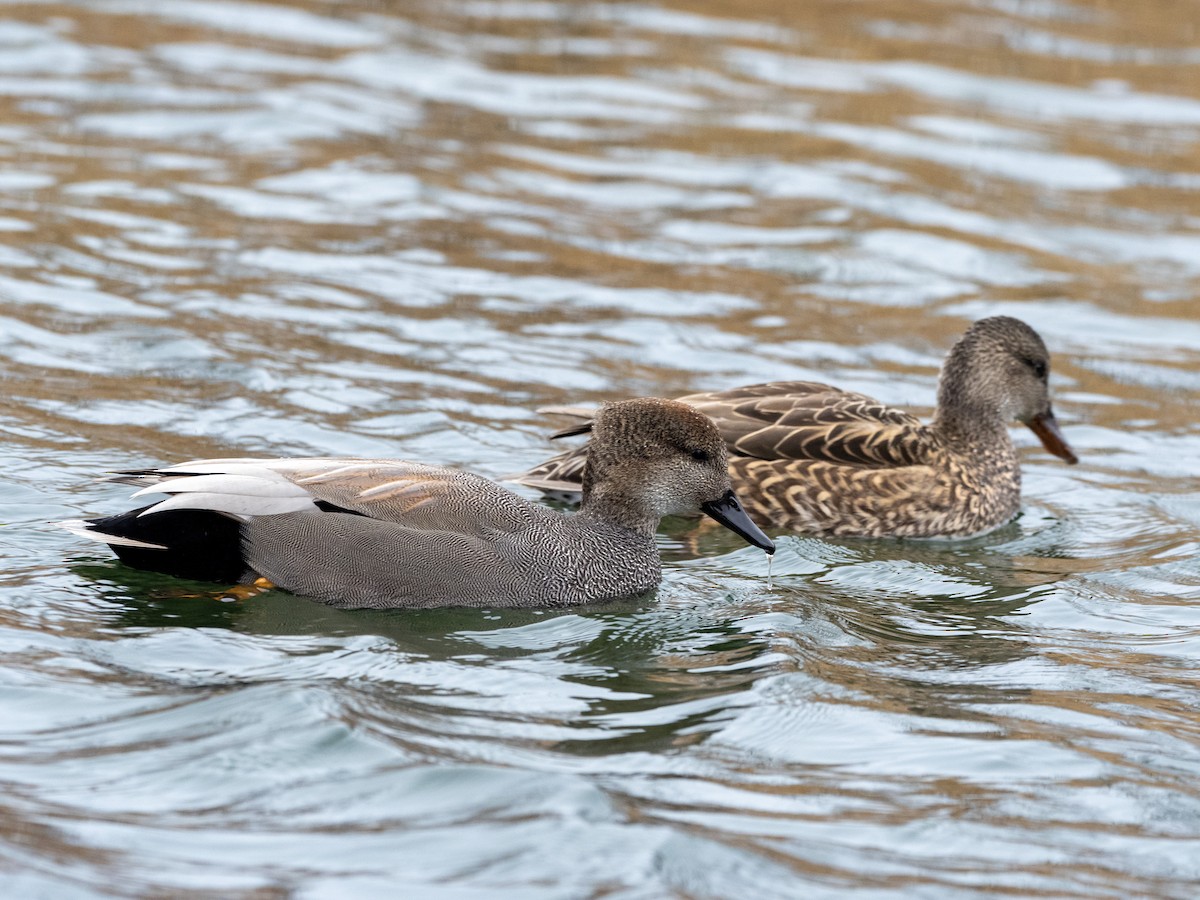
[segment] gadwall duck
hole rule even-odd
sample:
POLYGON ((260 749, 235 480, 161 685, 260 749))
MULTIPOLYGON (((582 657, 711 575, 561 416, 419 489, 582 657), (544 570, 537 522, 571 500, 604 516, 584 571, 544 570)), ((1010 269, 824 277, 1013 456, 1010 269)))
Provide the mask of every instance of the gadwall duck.
POLYGON ((481 476, 407 461, 370 459, 218 459, 119 473, 110 480, 144 487, 133 496, 160 492, 171 496, 155 504, 110 517, 60 523, 76 534, 108 544, 128 565, 198 580, 275 586, 341 607, 552 607, 582 604, 644 593, 662 578, 654 534, 662 516, 703 512, 770 554, 775 546, 745 514, 730 486, 727 449, 714 423, 693 408, 669 400, 639 399, 605 404, 583 429, 591 432, 591 449, 582 471, 582 506, 571 516, 529 502, 481 476))
MULTIPOLYGON (((715 420, 731 450, 730 476, 748 511, 763 523, 804 533, 873 537, 964 537, 983 533, 1011 520, 1018 513, 1021 477, 1017 454, 1006 427, 1014 419, 1028 425, 1048 451, 1072 464, 1078 460, 1058 429, 1048 394, 1049 356, 1041 337, 1025 323, 1012 317, 992 317, 975 322, 953 346, 943 366, 933 421, 926 426, 913 416, 862 395, 814 382, 777 382, 679 398, 715 420)), ((585 451, 578 449, 560 455, 511 480, 566 499, 577 491, 585 451)), ((570 409, 559 411, 581 415, 588 413, 570 409)))

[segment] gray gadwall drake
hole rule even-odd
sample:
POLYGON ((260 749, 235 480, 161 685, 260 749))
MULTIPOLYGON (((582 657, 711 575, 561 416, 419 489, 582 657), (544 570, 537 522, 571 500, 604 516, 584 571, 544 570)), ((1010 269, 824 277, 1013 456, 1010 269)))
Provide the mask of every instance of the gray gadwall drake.
POLYGON ((591 448, 582 471, 582 506, 573 516, 534 504, 483 477, 451 469, 397 460, 361 459, 218 459, 119 473, 110 480, 143 487, 135 494, 163 493, 171 496, 150 506, 109 517, 60 523, 78 535, 106 543, 129 565, 198 580, 276 586, 341 607, 560 607, 640 594, 656 586, 662 577, 654 533, 663 515, 705 513, 770 554, 775 547, 744 512, 730 486, 727 449, 715 425, 695 409, 671 400, 637 399, 602 405, 590 424, 574 431, 591 433, 591 448))
MULTIPOLYGON (((1006 426, 1015 419, 1029 426, 1048 451, 1072 464, 1078 460, 1059 430, 1048 395, 1049 356, 1041 337, 1025 323, 1012 317, 992 317, 975 322, 953 346, 942 369, 934 420, 926 426, 913 416, 861 395, 814 382, 777 382, 679 398, 715 419, 731 451, 730 476, 748 511, 762 523, 806 533, 874 537, 964 537, 983 533, 1011 520, 1018 513, 1021 478, 1018 457, 1006 426)), ((567 499, 577 492, 584 450, 566 452, 512 480, 567 499)))

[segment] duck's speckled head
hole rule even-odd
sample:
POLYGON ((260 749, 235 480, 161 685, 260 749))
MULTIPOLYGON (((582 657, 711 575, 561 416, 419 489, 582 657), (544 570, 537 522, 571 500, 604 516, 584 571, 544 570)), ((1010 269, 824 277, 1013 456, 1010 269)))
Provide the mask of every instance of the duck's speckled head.
POLYGON ((969 428, 971 420, 1010 422, 1016 420, 1026 424, 1039 438, 1048 451, 1072 464, 1079 460, 1063 437, 1053 413, 1048 386, 1050 359, 1043 340, 1029 325, 1014 317, 998 316, 976 321, 951 349, 942 371, 938 395, 939 419, 956 421, 960 428, 969 428))
POLYGON ((662 516, 705 512, 752 544, 773 554, 775 546, 746 515, 732 490, 727 469, 729 452, 714 422, 694 408, 676 401, 653 398, 642 398, 602 404, 591 423, 573 431, 591 431, 587 463, 583 475, 583 508, 601 503, 618 518, 652 520, 655 525, 662 516))

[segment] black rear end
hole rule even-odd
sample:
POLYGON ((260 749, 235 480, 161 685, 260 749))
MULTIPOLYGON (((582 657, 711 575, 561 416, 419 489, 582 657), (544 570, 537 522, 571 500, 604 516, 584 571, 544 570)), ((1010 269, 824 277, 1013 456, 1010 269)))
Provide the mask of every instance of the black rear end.
POLYGON ((109 544, 111 548, 123 562, 133 567, 193 580, 235 584, 251 574, 242 553, 241 522, 230 517, 210 510, 169 510, 138 517, 148 506, 113 516, 87 520, 91 530, 107 535, 161 545, 167 549, 160 550, 109 544))

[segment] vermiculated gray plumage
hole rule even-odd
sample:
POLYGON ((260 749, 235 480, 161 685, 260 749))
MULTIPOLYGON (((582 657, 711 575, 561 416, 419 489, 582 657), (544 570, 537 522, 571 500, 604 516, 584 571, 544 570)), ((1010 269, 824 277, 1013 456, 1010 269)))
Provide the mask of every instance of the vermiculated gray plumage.
MULTIPOLYGON (((1049 451, 1072 463, 1076 458, 1058 431, 1048 393, 1049 355, 1038 333, 1015 317, 992 317, 974 323, 949 352, 939 384, 937 413, 929 425, 865 396, 815 382, 777 382, 679 398, 714 419, 729 447, 731 480, 750 512, 760 521, 797 532, 870 537, 962 537, 984 532, 1013 519, 1019 508, 1021 479, 1018 457, 1007 428, 1014 419, 1030 426, 1049 451)), ((565 499, 579 489, 587 450, 581 448, 558 455, 513 480, 565 499)))
POLYGON ((661 578, 659 558, 653 537, 608 525, 590 526, 553 511, 530 506, 531 518, 522 528, 489 536, 444 531, 424 531, 352 514, 311 515, 300 513, 254 518, 243 527, 243 543, 249 567, 277 585, 340 607, 425 607, 451 605, 479 607, 553 607, 574 605, 639 594, 653 588, 661 578))
POLYGON ((588 497, 578 514, 568 516, 531 503, 479 475, 400 460, 345 459, 205 460, 117 475, 114 479, 141 487, 137 494, 166 493, 169 498, 143 510, 99 520, 63 523, 72 532, 110 544, 122 559, 140 567, 203 578, 203 562, 191 550, 221 557, 220 573, 245 570, 243 582, 263 577, 279 587, 342 607, 430 607, 434 606, 545 607, 576 605, 643 593, 658 584, 662 573, 653 535, 662 516, 704 510, 757 545, 773 551, 771 543, 742 512, 728 484, 727 451, 713 423, 691 407, 672 401, 645 399, 608 404, 600 409, 592 430, 595 449, 587 465, 588 497), (233 546, 213 544, 216 524, 235 519, 233 546))

